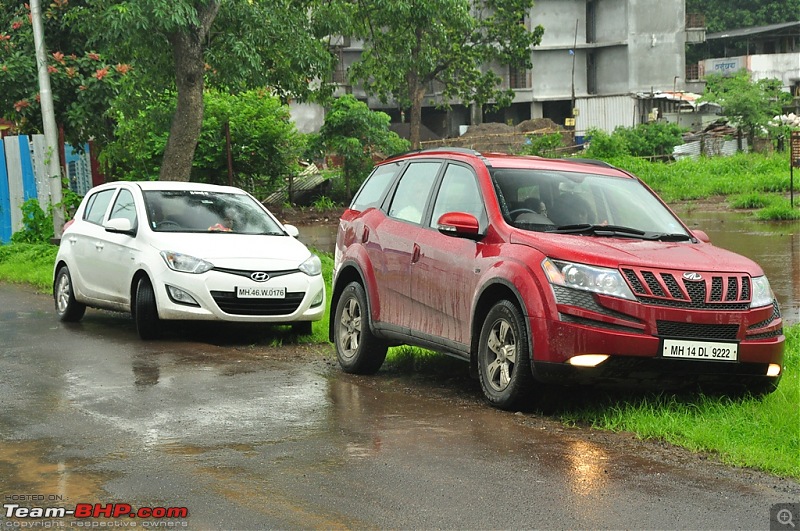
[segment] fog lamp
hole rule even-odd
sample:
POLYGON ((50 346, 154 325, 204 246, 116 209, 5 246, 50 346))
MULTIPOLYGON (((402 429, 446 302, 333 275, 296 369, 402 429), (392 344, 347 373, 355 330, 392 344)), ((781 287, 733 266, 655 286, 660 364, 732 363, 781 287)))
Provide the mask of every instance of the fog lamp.
POLYGON ((315 307, 320 305, 323 301, 324 297, 324 290, 320 290, 315 296, 310 305, 311 307, 315 307))
POLYGON ((782 367, 778 364, 769 364, 766 375, 769 377, 776 377, 780 375, 781 373, 782 367))
POLYGON ((573 357, 568 360, 568 363, 573 366, 582 367, 595 367, 608 359, 610 355, 600 354, 585 354, 583 355, 578 355, 573 357))
POLYGON ((195 306, 199 306, 196 300, 190 295, 186 292, 181 289, 177 288, 173 286, 167 285, 167 289, 170 299, 175 303, 195 306))

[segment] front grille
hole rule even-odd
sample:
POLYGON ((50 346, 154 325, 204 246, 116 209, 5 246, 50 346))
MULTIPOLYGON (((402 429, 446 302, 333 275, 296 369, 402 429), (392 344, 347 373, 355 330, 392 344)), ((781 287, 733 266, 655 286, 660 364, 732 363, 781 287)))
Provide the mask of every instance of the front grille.
POLYGON ((703 324, 679 322, 662 320, 656 320, 657 336, 662 337, 689 339, 720 340, 737 340, 739 325, 733 324, 720 325, 714 324, 703 324))
POLYGON ((626 267, 622 267, 621 270, 638 301, 644 304, 677 308, 743 311, 750 308, 750 277, 745 274, 717 273, 703 273, 701 279, 694 281, 686 279, 683 271, 659 270, 626 267))
POLYGON ((217 291, 211 291, 211 295, 221 310, 226 313, 234 315, 263 316, 270 316, 289 315, 296 311, 305 296, 305 292, 287 292, 285 298, 279 299, 269 299, 237 298, 235 292, 217 291))
POLYGON ((279 270, 272 271, 258 270, 243 270, 218 267, 214 267, 213 270, 218 272, 250 278, 253 273, 259 272, 263 272, 268 274, 270 278, 274 278, 299 272, 299 269, 279 270))

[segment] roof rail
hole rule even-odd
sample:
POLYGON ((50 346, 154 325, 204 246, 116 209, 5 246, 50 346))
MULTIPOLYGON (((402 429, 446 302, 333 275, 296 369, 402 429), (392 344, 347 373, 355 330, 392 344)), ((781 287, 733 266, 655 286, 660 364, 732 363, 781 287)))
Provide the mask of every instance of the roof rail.
POLYGON ((456 152, 480 156, 481 153, 473 149, 461 147, 441 146, 440 147, 436 147, 424 149, 417 151, 420 153, 427 153, 447 151, 450 152, 456 152))
POLYGON ((604 161, 595 159, 575 158, 568 159, 561 159, 564 160, 568 160, 573 162, 592 165, 610 168, 617 169, 616 167, 604 161))

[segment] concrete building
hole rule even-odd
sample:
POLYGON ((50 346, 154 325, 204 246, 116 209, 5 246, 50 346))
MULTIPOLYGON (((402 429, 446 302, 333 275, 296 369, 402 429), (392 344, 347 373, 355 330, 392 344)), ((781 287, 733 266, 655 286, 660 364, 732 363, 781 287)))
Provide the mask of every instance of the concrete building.
MULTIPOLYGON (((589 129, 594 127, 609 131, 618 126, 632 126, 652 118, 653 99, 648 96, 667 91, 679 92, 685 90, 685 44, 704 37, 703 25, 687 23, 684 0, 537 0, 525 22, 531 27, 541 24, 545 30, 541 45, 532 50, 533 69, 529 71, 497 70, 503 79, 503 86, 514 89, 515 95, 512 106, 493 113, 452 102, 450 111, 440 110, 430 104, 423 109, 423 125, 442 137, 458 136, 470 125, 486 122, 501 122, 513 125, 532 118, 549 118, 561 125, 570 124, 573 117, 576 136, 580 137, 589 129)), ((333 80, 341 83, 340 93, 350 93, 367 102, 370 108, 387 112, 395 123, 402 121, 401 110, 391 103, 387 105, 367 96, 361 89, 346 84, 346 70, 359 56, 363 48, 361 42, 347 38, 337 38, 331 44, 340 61, 333 80)), ((431 86, 425 102, 442 101, 436 86, 431 86)), ((307 107, 297 114, 310 123, 315 120, 307 107)))
POLYGON ((694 66, 695 76, 689 77, 689 88, 695 91, 702 92, 704 85, 702 81, 707 74, 714 73, 724 74, 744 69, 750 72, 753 80, 770 79, 779 79, 785 91, 792 93, 795 98, 800 98, 800 20, 792 22, 731 30, 707 35, 706 40, 702 43, 704 59, 694 66))

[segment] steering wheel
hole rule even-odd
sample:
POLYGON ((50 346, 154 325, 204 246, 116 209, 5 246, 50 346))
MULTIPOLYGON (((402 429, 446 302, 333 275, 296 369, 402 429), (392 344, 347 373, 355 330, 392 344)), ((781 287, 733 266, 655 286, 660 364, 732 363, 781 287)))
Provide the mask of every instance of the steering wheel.
POLYGON ((531 209, 525 208, 519 208, 509 212, 509 216, 513 218, 514 217, 518 214, 525 213, 531 213, 538 214, 538 213, 531 209))
POLYGON ((165 220, 157 223, 157 228, 159 229, 176 228, 180 228, 180 226, 177 222, 170 220, 165 220))

